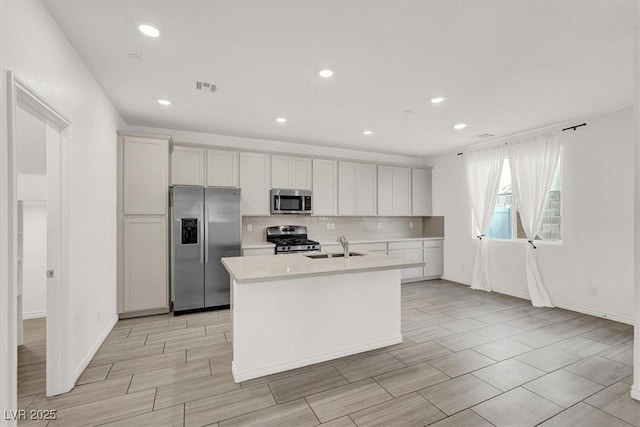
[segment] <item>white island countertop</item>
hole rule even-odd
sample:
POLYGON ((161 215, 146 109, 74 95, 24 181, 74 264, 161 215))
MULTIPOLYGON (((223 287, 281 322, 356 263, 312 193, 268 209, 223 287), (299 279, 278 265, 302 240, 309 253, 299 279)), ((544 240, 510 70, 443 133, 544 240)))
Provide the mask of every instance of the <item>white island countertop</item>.
MULTIPOLYGON (((228 257, 222 258, 222 263, 230 274, 231 278, 239 284, 271 281, 281 279, 334 275, 364 272, 422 267, 424 263, 420 261, 413 261, 388 255, 371 253, 364 251, 356 251, 364 255, 345 258, 312 259, 302 254, 268 255, 245 257, 228 257)), ((318 255, 317 251, 308 254, 318 255)))

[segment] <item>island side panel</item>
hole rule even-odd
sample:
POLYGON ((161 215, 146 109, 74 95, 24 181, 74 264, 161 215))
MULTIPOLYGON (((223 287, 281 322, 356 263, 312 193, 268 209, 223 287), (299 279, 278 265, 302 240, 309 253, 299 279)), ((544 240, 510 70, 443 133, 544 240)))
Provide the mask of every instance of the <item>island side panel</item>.
POLYGON ((238 382, 382 347, 402 342, 401 327, 401 270, 380 271, 239 284, 233 281, 233 378, 238 382))

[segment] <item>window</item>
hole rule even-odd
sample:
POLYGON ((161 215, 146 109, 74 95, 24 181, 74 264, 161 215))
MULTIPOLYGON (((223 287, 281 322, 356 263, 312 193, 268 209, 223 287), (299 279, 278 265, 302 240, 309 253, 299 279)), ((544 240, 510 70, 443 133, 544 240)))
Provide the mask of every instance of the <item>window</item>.
MULTIPOLYGON (((493 219, 486 234, 486 238, 508 240, 514 239, 514 231, 517 239, 527 239, 522 227, 519 214, 513 200, 511 185, 511 174, 508 157, 504 162, 493 219)), ((544 241, 557 241, 562 240, 561 218, 562 184, 561 162, 560 158, 555 173, 543 219, 541 229, 534 239, 544 241)))

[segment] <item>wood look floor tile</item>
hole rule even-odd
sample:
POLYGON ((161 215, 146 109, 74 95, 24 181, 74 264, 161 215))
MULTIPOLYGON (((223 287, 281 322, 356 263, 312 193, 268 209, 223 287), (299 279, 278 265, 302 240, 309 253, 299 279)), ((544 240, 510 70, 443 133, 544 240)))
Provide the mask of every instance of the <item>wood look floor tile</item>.
POLYGON ((438 325, 434 326, 426 327, 410 331, 404 334, 408 338, 417 343, 422 343, 453 335, 455 333, 438 325))
POLYGON ((381 386, 395 397, 401 396, 444 381, 448 380, 449 377, 426 362, 423 362, 381 375, 373 377, 381 386))
POLYGON ((129 393, 172 383, 177 380, 182 381, 193 378, 203 376, 207 376, 211 374, 209 360, 201 360, 186 364, 180 365, 134 374, 129 389, 129 393))
POLYGON ((501 393, 501 391, 478 378, 470 374, 467 374, 424 389, 418 392, 425 398, 446 414, 451 415, 491 398, 501 393))
POLYGON ((538 348, 546 346, 557 342, 562 340, 567 337, 560 336, 544 330, 542 329, 538 329, 530 331, 511 336, 510 339, 514 340, 531 347, 538 348))
POLYGON ((164 325, 168 324, 171 316, 165 314, 161 314, 163 315, 148 316, 119 320, 113 329, 127 328, 140 327, 147 326, 164 325))
POLYGON ((345 378, 351 382, 356 382, 361 380, 367 378, 405 367, 405 364, 404 364, 394 357, 387 353, 382 353, 382 354, 347 362, 340 364, 334 366, 345 378))
POLYGON ((478 334, 486 337, 492 340, 496 340, 509 337, 524 332, 517 328, 502 323, 502 324, 491 325, 474 330, 474 332, 478 334))
POLYGON ((203 337, 207 335, 204 327, 198 327, 199 328, 176 329, 178 330, 167 331, 152 333, 148 334, 146 344, 151 344, 161 342, 171 341, 172 339, 179 338, 177 339, 192 338, 203 337))
POLYGON ((105 365, 88 366, 85 370, 81 375, 75 385, 80 385, 105 380, 113 364, 103 364, 105 365))
POLYGON ((183 380, 179 378, 174 382, 159 386, 157 389, 157 393, 154 406, 154 410, 166 408, 181 404, 211 397, 241 389, 240 385, 235 383, 230 373, 224 373, 211 376, 206 375, 183 380))
POLYGON ((220 324, 206 325, 206 333, 207 335, 212 334, 228 332, 232 331, 232 327, 231 323, 222 323, 220 324))
POLYGON ((453 351, 457 352, 492 341, 490 339, 478 334, 471 332, 464 332, 444 338, 436 340, 437 343, 446 347, 453 351))
POLYGON ((451 350, 435 342, 428 342, 426 343, 418 344, 397 350, 391 351, 390 354, 405 364, 409 365, 433 359, 454 353, 451 350))
POLYGON ((630 366, 633 366, 633 342, 626 342, 628 343, 621 344, 599 353, 599 356, 630 366))
POLYGON ((493 427, 493 425, 481 417, 476 413, 469 409, 464 411, 463 411, 430 425, 430 427, 493 427))
POLYGON ((583 358, 588 357, 594 354, 602 352, 610 348, 608 345, 579 336, 574 336, 576 337, 569 338, 551 345, 551 347, 573 354, 583 358))
POLYGON ((560 369, 526 384, 523 387, 565 408, 567 408, 601 390, 604 386, 564 370, 560 369))
POLYGON ((219 423, 219 427, 247 427, 251 426, 258 427, 310 427, 318 425, 319 421, 307 403, 304 399, 300 399, 287 403, 270 407, 254 412, 236 417, 219 423))
POLYGON ((496 426, 516 426, 523 427, 534 426, 562 411, 563 408, 529 391, 522 388, 516 388, 473 407, 473 411, 477 413, 485 419, 496 426))
POLYGON ((621 380, 633 372, 633 368, 629 366, 595 355, 570 365, 565 368, 567 370, 597 383, 607 386, 621 380))
POLYGON ((495 363, 495 361, 472 350, 465 350, 461 352, 431 360, 429 363, 451 377, 459 376, 495 363))
POLYGON ((516 341, 505 338, 499 340, 480 345, 473 348, 473 350, 497 361, 502 361, 526 352, 532 351, 534 349, 516 341))
POLYGON ((326 422, 380 403, 392 399, 392 396, 388 393, 373 380, 368 379, 357 383, 350 384, 307 397, 307 401, 321 422, 326 422))
POLYGON ((195 360, 204 359, 214 359, 223 356, 232 354, 234 348, 228 343, 217 343, 199 347, 191 348, 187 349, 187 362, 191 362, 195 360))
POLYGON ((115 362, 109 373, 108 378, 112 378, 125 375, 129 375, 178 365, 184 365, 186 362, 186 351, 182 351, 164 354, 142 358, 138 358, 124 361, 115 362))
POLYGON ((327 367, 322 369, 306 371, 295 375, 267 382, 275 398, 278 403, 283 403, 345 385, 350 382, 334 367, 327 367))
POLYGON ((220 334, 207 335, 185 338, 178 337, 171 339, 165 341, 164 348, 164 352, 166 353, 189 349, 194 349, 200 347, 210 346, 216 344, 228 344, 223 333, 218 333, 220 334))
POLYGON ((146 346, 144 344, 134 348, 119 351, 99 352, 96 354, 90 363, 90 366, 94 366, 108 364, 112 364, 116 362, 132 360, 138 358, 145 358, 163 354, 164 347, 164 343, 160 343, 156 344, 146 346))
POLYGON ((473 375, 478 377, 503 391, 507 391, 546 374, 545 372, 519 361, 515 359, 509 359, 473 372, 473 375))
POLYGON ((569 426, 590 427, 631 427, 631 425, 609 414, 582 402, 581 402, 567 410, 562 412, 540 425, 542 427, 565 427, 569 426))
POLYGON ((129 394, 108 399, 63 409, 58 411, 56 420, 51 421, 48 426, 92 426, 135 416, 146 413, 151 412, 155 395, 155 390, 148 390, 137 393, 129 394))
POLYGON ((381 403, 371 407, 354 413, 350 415, 351 419, 356 423, 358 427, 384 427, 391 426, 414 427, 421 427, 439 420, 445 417, 443 413, 430 403, 417 394, 413 393, 402 397, 381 403))
POLYGON ((356 427, 356 426, 348 415, 334 420, 320 424, 320 426, 325 427, 356 427))
MULTIPOLYGON (((364 353, 359 353, 351 355, 336 359, 334 359, 318 363, 310 366, 311 369, 320 369, 329 366, 334 366, 345 362, 354 360, 362 358, 370 357, 369 352, 362 352, 364 353)), ((385 347, 386 351, 390 351, 391 349, 396 347, 394 345, 389 347, 385 347)))
POLYGON ((117 338, 126 338, 129 334, 131 330, 132 329, 127 327, 123 327, 121 328, 114 328, 108 336, 106 340, 107 341, 117 338))
POLYGON ((275 405, 276 403, 267 385, 264 384, 253 387, 245 388, 208 398, 186 403, 185 408, 185 426, 202 426, 207 425, 232 418, 269 407, 275 405))
POLYGON ((95 383, 78 386, 69 392, 57 396, 47 397, 43 394, 38 396, 28 409, 33 410, 61 409, 110 398, 126 394, 132 377, 130 375, 95 383))
POLYGON ((618 330, 616 327, 607 326, 582 334, 582 336, 593 340, 598 341, 611 346, 615 346, 623 343, 633 339, 633 330, 631 329, 618 330))
POLYGON ((630 393, 630 385, 619 382, 608 387, 587 399, 585 402, 633 425, 640 425, 640 402, 631 398, 630 393))
POLYGON ((570 364, 581 359, 577 356, 552 347, 545 347, 526 353, 520 355, 515 358, 519 360, 544 371, 549 372, 553 371, 570 364))
POLYGON ((184 423, 184 404, 176 406, 124 419, 101 425, 104 427, 129 427, 133 426, 138 427, 158 427, 162 426, 171 427, 182 427, 184 423))
POLYGON ((161 333, 178 330, 185 330, 187 325, 186 324, 186 319, 181 321, 168 323, 170 322, 162 323, 146 324, 139 326, 133 326, 129 334, 129 337, 133 337, 142 335, 143 336, 150 334, 161 333))
POLYGON ((290 370, 269 375, 248 380, 241 383, 242 387, 251 387, 256 385, 263 384, 273 381, 276 381, 280 379, 298 375, 307 372, 311 371, 310 367, 307 366, 299 368, 290 370))

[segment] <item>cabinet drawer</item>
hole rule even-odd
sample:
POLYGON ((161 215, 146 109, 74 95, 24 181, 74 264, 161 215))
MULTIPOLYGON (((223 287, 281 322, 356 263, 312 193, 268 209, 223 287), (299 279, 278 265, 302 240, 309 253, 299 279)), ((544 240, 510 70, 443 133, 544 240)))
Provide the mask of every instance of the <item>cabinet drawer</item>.
POLYGON ((270 255, 274 255, 275 251, 273 247, 269 247, 271 248, 257 248, 243 249, 242 252, 243 256, 251 256, 270 255))
POLYGON ((375 251, 385 251, 386 253, 387 248, 387 244, 385 243, 360 243, 358 244, 350 244, 349 246, 350 250, 354 250, 375 251))
POLYGON ((438 248, 442 247, 442 240, 432 240, 428 241, 424 241, 423 243, 423 247, 426 248, 438 248))
POLYGON ((400 249, 421 249, 422 247, 422 241, 401 241, 397 242, 389 242, 389 246, 388 247, 391 252, 391 250, 400 249))

